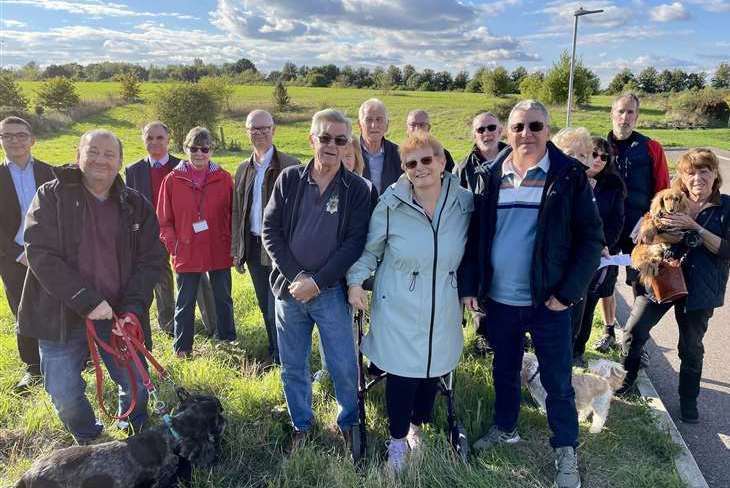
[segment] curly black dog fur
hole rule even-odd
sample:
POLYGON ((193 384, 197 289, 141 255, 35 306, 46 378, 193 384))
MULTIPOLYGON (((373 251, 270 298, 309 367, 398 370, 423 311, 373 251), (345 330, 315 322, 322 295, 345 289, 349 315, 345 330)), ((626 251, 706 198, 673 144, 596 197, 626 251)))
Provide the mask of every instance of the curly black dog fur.
POLYGON ((166 425, 160 425, 142 432, 123 441, 112 441, 89 446, 75 446, 62 449, 36 461, 17 483, 15 488, 164 488, 178 486, 179 480, 189 480, 192 466, 208 466, 215 462, 219 454, 222 435, 226 423, 220 401, 213 396, 180 394, 181 404, 171 418, 171 428, 166 425))

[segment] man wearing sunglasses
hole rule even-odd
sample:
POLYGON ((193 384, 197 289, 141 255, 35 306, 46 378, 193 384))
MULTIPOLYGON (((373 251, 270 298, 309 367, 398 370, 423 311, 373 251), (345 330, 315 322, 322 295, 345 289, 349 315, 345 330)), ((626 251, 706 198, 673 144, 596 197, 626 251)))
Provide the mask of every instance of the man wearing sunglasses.
MULTIPOLYGON (((0 193, 5 197, 0 208, 0 273, 11 312, 17 317, 18 308, 28 264, 24 248, 23 237, 25 214, 39 186, 55 178, 53 167, 31 156, 31 149, 35 141, 30 124, 20 117, 8 117, 0 121, 0 140, 5 156, 4 161, 0 166, 0 193)), ((21 361, 25 364, 26 372, 15 387, 15 391, 20 394, 26 393, 31 385, 40 382, 40 360, 37 339, 16 333, 17 345, 21 361)))
POLYGON ((272 271, 270 258, 261 244, 263 209, 271 195, 275 181, 285 167, 300 165, 298 160, 280 151, 273 143, 276 128, 272 115, 263 110, 254 110, 248 114, 245 125, 252 148, 251 157, 239 165, 235 175, 232 214, 232 254, 236 270, 240 273, 244 273, 244 263, 250 274, 267 334, 269 347, 269 354, 274 364, 279 364, 279 357, 275 323, 274 300, 269 282, 269 277, 272 271))
MULTIPOLYGON (((163 179, 180 163, 180 159, 169 153, 169 128, 162 121, 152 121, 144 126, 142 130, 142 139, 146 149, 147 155, 125 168, 125 182, 127 186, 136 190, 156 208, 163 179)), ((157 316, 159 328, 169 335, 173 335, 173 325, 175 306, 173 273, 168 259, 158 282, 154 288, 154 296, 157 307, 157 316)), ((213 291, 209 280, 206 275, 201 281, 198 291, 197 301, 201 314, 204 327, 209 335, 213 335, 216 329, 216 318, 213 291)), ((148 331, 149 316, 139 317, 148 331)))
MULTIPOLYGON (((409 112, 406 119, 406 132, 408 136, 418 131, 422 131, 428 133, 431 131, 430 116, 425 110, 417 109, 409 112)), ((443 148, 445 159, 445 164, 444 171, 450 173, 454 170, 455 164, 452 156, 446 148, 443 148)))
POLYGON ((460 178, 461 186, 470 190, 475 193, 481 193, 482 187, 479 175, 484 167, 493 161, 501 150, 508 146, 501 141, 502 125, 495 115, 490 112, 483 112, 474 117, 472 124, 472 136, 474 143, 472 150, 456 168, 456 173, 460 178))
POLYGON ((475 449, 485 449, 498 444, 512 444, 521 440, 516 428, 520 405, 520 374, 525 332, 530 332, 540 367, 540 379, 547 392, 547 416, 553 435, 550 442, 555 451, 557 472, 556 485, 562 488, 576 488, 581 485, 577 466, 578 424, 574 393, 571 382, 572 352, 571 305, 581 299, 599 262, 603 241, 602 224, 583 166, 563 153, 549 141, 549 117, 544 105, 531 99, 517 103, 511 111, 507 126, 510 149, 504 150, 484 171, 484 192, 479 198, 467 248, 463 297, 468 309, 486 311, 488 336, 494 350, 493 371, 495 390, 495 410, 493 424, 487 434, 475 443, 475 449))
POLYGON ((352 319, 347 300, 345 276, 350 266, 361 256, 367 236, 370 212, 370 189, 366 181, 356 174, 347 170, 342 161, 352 137, 350 120, 334 109, 326 109, 315 114, 312 120, 309 141, 315 156, 306 166, 292 166, 283 170, 276 181, 271 197, 264 212, 262 242, 271 259, 273 269, 270 280, 275 298, 276 323, 282 379, 289 413, 295 430, 291 448, 296 448, 306 437, 313 424, 311 376, 309 362, 313 325, 317 325, 339 408, 338 423, 346 443, 356 442, 358 417, 357 404, 357 364, 352 329, 352 319))
POLYGON ((383 102, 376 98, 372 98, 363 102, 359 109, 358 116, 358 124, 361 134, 360 140, 365 167, 362 176, 373 183, 380 195, 389 186, 396 181, 403 172, 399 155, 398 146, 385 138, 389 124, 388 112, 383 102))

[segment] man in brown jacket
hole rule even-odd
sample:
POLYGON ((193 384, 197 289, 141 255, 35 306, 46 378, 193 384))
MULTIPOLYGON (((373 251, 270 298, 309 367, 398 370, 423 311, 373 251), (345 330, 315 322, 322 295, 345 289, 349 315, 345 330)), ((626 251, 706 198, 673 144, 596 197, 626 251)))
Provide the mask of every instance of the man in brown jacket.
POLYGON ((279 359, 274 310, 274 300, 269 282, 269 277, 272 271, 270 258, 261 244, 263 211, 273 190, 274 184, 282 169, 301 163, 296 159, 278 150, 273 144, 275 128, 272 116, 264 110, 253 110, 246 118, 246 129, 252 145, 252 153, 250 158, 239 165, 235 175, 232 216, 232 254, 237 271, 244 273, 244 263, 250 274, 260 310, 263 316, 268 338, 269 352, 272 362, 279 365, 279 359))
MULTIPOLYGON (((106 341, 110 339, 113 314, 135 313, 139 318, 146 312, 153 289, 163 268, 165 253, 159 238, 159 228, 152 205, 137 192, 125 186, 119 175, 122 159, 122 144, 114 134, 105 130, 92 130, 81 137, 77 154, 77 164, 57 169, 57 179, 40 187, 26 215, 25 250, 30 271, 25 280, 18 318, 21 334, 38 339, 44 385, 61 420, 79 443, 87 443, 97 437, 102 429, 85 394, 85 384, 80 374, 88 353, 85 330, 85 319, 94 320, 99 337, 106 341)), ((126 370, 102 349, 100 353, 112 379, 120 386, 119 401, 120 414, 131 404, 131 384, 126 370)), ((138 403, 128 419, 134 429, 139 429, 147 419, 147 394, 139 375, 135 375, 138 403)))

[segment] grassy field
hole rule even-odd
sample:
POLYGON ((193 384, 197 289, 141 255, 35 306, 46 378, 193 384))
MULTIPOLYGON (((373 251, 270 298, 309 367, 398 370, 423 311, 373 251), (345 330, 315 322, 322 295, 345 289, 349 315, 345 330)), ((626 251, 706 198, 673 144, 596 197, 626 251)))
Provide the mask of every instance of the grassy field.
MULTIPOLYGON (((349 463, 334 428, 336 413, 331 384, 316 385, 314 403, 318 422, 313 440, 293 457, 283 453, 291 435, 287 419, 270 412, 284 401, 278 370, 265 366, 266 336, 248 275, 234 274, 233 288, 236 324, 242 349, 223 351, 202 336, 196 336, 193 361, 180 361, 173 357, 170 338, 155 332, 155 354, 170 370, 176 383, 193 390, 210 392, 221 398, 229 420, 221 462, 211 470, 196 470, 193 487, 374 487, 389 486, 428 487, 551 487, 554 473, 552 452, 548 445, 549 431, 545 417, 525 398, 519 426, 524 443, 472 457, 466 466, 455 462, 444 437, 445 402, 438 402, 434 425, 427 430, 427 450, 423 460, 397 480, 385 479, 382 471, 387 427, 382 386, 369 395, 367 405, 372 456, 358 470, 349 463)), ((584 487, 682 487, 672 459, 676 452, 669 435, 656 429, 646 405, 616 400, 603 433, 588 435, 588 424, 581 424, 579 456, 584 487)), ((29 397, 15 397, 11 389, 23 372, 17 356, 12 317, 0 291, 0 487, 10 486, 38 456, 71 444, 42 388, 37 386, 29 397)), ((419 107, 431 111, 435 132, 458 159, 469 149, 467 124, 474 113, 489 107, 490 100, 481 94, 403 93, 382 96, 392 113, 391 136, 397 142, 403 135, 406 110, 419 107)), ((39 140, 34 152, 38 157, 58 164, 72 160, 79 134, 90 128, 100 126, 112 129, 123 139, 128 163, 143 153, 139 129, 151 116, 145 103, 118 107, 74 125, 59 134, 39 140)), ((457 406, 472 442, 488 429, 494 404, 490 360, 473 356, 474 332, 467 327, 465 355, 456 373, 457 406)), ((283 114, 275 141, 284 150, 304 159, 310 155, 306 140, 309 116, 314 110, 331 105, 344 109, 353 118, 361 100, 378 93, 361 90, 290 88, 290 94, 300 110, 283 114)), ((248 108, 270 104, 270 87, 239 87, 236 92, 234 109, 240 114, 223 120, 226 136, 243 142, 242 118, 248 108)), ((582 111, 576 119, 598 133, 608 129, 607 98, 593 101, 604 109, 582 111)), ((83 85, 84 96, 106 98, 111 82, 83 85)), ((216 159, 231 171, 247 152, 217 154, 216 159)), ((88 397, 93 397, 93 377, 86 372, 88 397)), ((116 397, 110 383, 105 384, 108 403, 116 397)), ((109 436, 120 438, 110 422, 104 418, 109 436)), ((150 97, 159 86, 147 84, 144 95, 150 97)), ((315 345, 312 361, 313 369, 318 369, 319 360, 315 345)), ((172 400, 172 389, 163 385, 163 397, 172 400)), ((596 325, 592 342, 601 332, 596 325)), ((718 145, 713 139, 703 143, 718 145)))

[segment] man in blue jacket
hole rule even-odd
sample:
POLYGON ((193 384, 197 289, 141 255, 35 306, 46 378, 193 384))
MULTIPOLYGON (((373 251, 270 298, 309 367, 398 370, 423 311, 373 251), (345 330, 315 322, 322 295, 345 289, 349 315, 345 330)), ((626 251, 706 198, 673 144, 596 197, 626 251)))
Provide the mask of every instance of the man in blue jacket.
POLYGON ((350 310, 347 301, 345 274, 362 253, 367 235, 370 211, 370 190, 365 180, 346 169, 342 162, 347 144, 351 143, 351 123, 343 114, 333 109, 327 109, 314 114, 310 132, 310 144, 314 151, 314 158, 305 166, 291 166, 283 170, 277 179, 264 213, 262 242, 271 259, 273 269, 270 279, 275 300, 276 323, 282 380, 288 409, 295 431, 292 447, 296 448, 305 438, 313 423, 312 390, 309 361, 313 324, 317 324, 340 411, 337 421, 346 443, 356 442, 358 416, 357 405, 357 367, 350 310))
POLYGON ((494 422, 488 433, 474 444, 475 449, 485 449, 497 444, 512 444, 521 440, 516 428, 520 405, 520 374, 525 332, 530 332, 540 367, 540 380, 547 393, 546 405, 548 419, 553 435, 550 441, 556 456, 556 487, 575 488, 580 486, 576 453, 578 425, 574 391, 571 382, 572 359, 571 306, 581 299, 598 264, 603 243, 602 225, 585 172, 580 163, 564 154, 549 142, 549 116, 544 106, 537 101, 527 100, 517 104, 511 111, 507 127, 510 150, 504 150, 486 170, 484 176, 485 190, 479 197, 462 268, 465 286, 462 295, 468 308, 486 310, 487 334, 494 351, 493 372, 495 392, 494 422))

